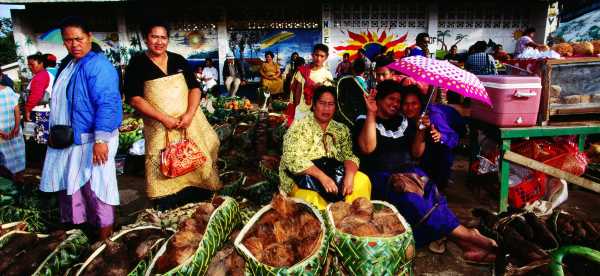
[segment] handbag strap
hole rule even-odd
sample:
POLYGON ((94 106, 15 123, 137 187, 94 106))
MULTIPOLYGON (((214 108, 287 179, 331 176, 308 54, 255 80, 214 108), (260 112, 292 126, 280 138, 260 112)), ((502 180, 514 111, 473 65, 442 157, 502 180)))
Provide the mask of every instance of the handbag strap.
MULTIPOLYGON (((169 132, 170 130, 165 128, 165 137, 166 145, 167 147, 170 143, 169 132)), ((187 132, 187 128, 184 129, 179 131, 182 132, 183 136, 182 135, 183 139, 181 140, 187 140, 188 138, 187 132)))

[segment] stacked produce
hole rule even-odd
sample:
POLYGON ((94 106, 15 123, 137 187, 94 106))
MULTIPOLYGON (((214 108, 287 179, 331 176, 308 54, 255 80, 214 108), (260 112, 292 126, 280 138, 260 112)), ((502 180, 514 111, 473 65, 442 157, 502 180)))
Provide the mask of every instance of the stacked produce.
POLYGON ((151 255, 172 232, 166 231, 157 227, 147 226, 126 230, 110 239, 106 240, 104 245, 97 249, 88 259, 84 265, 80 270, 82 275, 90 276, 97 275, 127 275, 136 268, 141 261, 148 259, 151 255))
POLYGON ((566 212, 556 211, 549 220, 549 224, 556 234, 562 245, 563 244, 572 244, 586 246, 600 251, 600 223, 594 223, 588 220, 580 219, 566 212))
POLYGON ((54 275, 62 273, 68 267, 79 257, 80 251, 87 246, 87 239, 80 230, 75 230, 70 232, 60 231, 55 231, 48 235, 44 235, 18 231, 14 231, 2 237, 0 249, 0 275, 54 275))
POLYGON ((395 236, 403 233, 405 229, 402 224, 397 215, 392 209, 385 207, 375 211, 373 205, 367 198, 358 198, 351 204, 342 201, 332 204, 330 209, 336 228, 346 233, 358 236, 395 236))
MULTIPOLYGON (((517 271, 529 271, 533 270, 537 273, 550 274, 548 264, 552 263, 552 257, 550 253, 567 245, 579 245, 598 250, 600 246, 600 236, 598 230, 598 225, 587 221, 578 219, 564 212, 557 211, 545 221, 529 212, 496 214, 484 209, 473 209, 473 215, 480 218, 480 229, 489 236, 496 238, 501 249, 504 254, 498 254, 499 258, 497 263, 502 265, 497 266, 498 273, 513 273, 517 271), (507 271, 502 271, 507 268, 507 271)), ((589 265, 589 263, 571 263, 567 262, 566 268, 589 265)))
POLYGON ((203 236, 212 213, 218 205, 214 205, 211 203, 200 203, 191 217, 184 220, 179 224, 178 230, 170 240, 169 240, 165 254, 160 257, 156 264, 156 272, 160 273, 164 273, 177 266, 182 264, 194 254, 203 236))
POLYGON ((255 275, 275 274, 280 275, 298 275, 304 273, 312 275, 319 275, 327 254, 329 236, 320 212, 304 201, 292 198, 288 198, 280 194, 276 194, 269 205, 265 206, 257 212, 243 228, 235 241, 236 248, 246 260, 246 272, 255 275))
POLYGON ((250 100, 246 99, 247 98, 233 97, 219 97, 214 101, 213 106, 215 108, 219 108, 237 110, 245 109, 245 110, 253 108, 251 103, 250 100))
POLYGON ((600 40, 593 41, 589 41, 575 42, 568 43, 566 42, 554 44, 551 49, 559 53, 562 57, 581 56, 591 56, 600 54, 600 40))
POLYGON ((12 231, 24 231, 27 229, 27 225, 25 222, 21 221, 20 222, 16 222, 4 224, 3 223, 0 227, 0 240, 6 234, 10 233, 12 231))
POLYGON ((288 267, 304 259, 312 254, 319 242, 322 232, 319 220, 307 210, 302 208, 297 203, 279 194, 273 197, 272 203, 273 209, 266 212, 244 238, 243 244, 253 255, 257 259, 261 262, 274 267, 288 267))
POLYGON ((140 118, 128 118, 123 120, 119 129, 120 134, 119 135, 119 150, 128 150, 132 144, 139 140, 143 139, 143 120, 140 118))
POLYGON ((232 198, 224 196, 215 196, 211 203, 200 203, 195 205, 195 209, 193 213, 190 217, 184 217, 180 222, 177 228, 177 232, 164 244, 154 257, 145 275, 153 275, 157 273, 169 275, 204 275, 209 264, 214 255, 223 245, 233 230, 239 223, 239 207, 236 201, 232 198))
POLYGON ((350 204, 343 202, 329 204, 326 210, 329 220, 329 224, 333 229, 332 247, 337 254, 337 259, 351 275, 410 275, 412 271, 412 260, 415 254, 414 241, 411 228, 393 205, 382 201, 370 201, 364 198, 357 198, 350 204))

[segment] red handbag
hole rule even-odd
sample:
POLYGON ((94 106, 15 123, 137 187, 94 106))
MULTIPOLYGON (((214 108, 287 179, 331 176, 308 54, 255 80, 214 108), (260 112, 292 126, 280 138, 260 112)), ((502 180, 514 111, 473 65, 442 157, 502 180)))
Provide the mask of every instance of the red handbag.
POLYGON ((193 171, 204 164, 207 159, 200 149, 192 140, 188 139, 186 130, 183 130, 183 139, 177 142, 170 142, 169 138, 168 129, 166 132, 166 146, 160 153, 161 157, 160 162, 160 169, 162 174, 167 177, 172 178, 184 175, 193 171))

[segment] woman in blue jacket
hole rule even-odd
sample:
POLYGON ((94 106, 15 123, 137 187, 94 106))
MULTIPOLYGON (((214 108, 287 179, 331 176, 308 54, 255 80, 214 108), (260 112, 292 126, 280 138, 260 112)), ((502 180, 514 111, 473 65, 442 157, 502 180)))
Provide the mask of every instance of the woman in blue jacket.
POLYGON ((73 129, 74 141, 72 145, 64 149, 48 148, 42 174, 40 189, 45 192, 59 192, 59 199, 62 222, 80 227, 85 223, 98 231, 98 237, 101 241, 111 235, 114 222, 114 206, 119 205, 119 196, 117 184, 114 158, 118 145, 118 130, 122 117, 122 108, 117 71, 104 55, 92 50, 92 36, 85 22, 78 18, 67 18, 61 24, 61 33, 68 55, 61 63, 53 90, 49 123, 51 128, 57 125, 69 125, 73 129))

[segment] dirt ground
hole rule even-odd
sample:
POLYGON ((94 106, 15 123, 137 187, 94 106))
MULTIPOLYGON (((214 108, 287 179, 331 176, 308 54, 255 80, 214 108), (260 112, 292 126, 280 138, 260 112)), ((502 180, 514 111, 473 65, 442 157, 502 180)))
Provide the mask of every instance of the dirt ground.
MULTIPOLYGON (((473 192, 466 184, 466 176, 468 164, 466 157, 458 155, 454 164, 452 180, 453 182, 445 192, 451 209, 456 213, 462 223, 467 226, 475 226, 477 221, 470 213, 471 208, 482 207, 497 210, 497 197, 492 197, 484 191, 480 192, 473 192)), ((446 253, 440 254, 435 254, 424 248, 418 249, 414 265, 415 275, 443 275, 447 276, 454 275, 492 275, 492 266, 475 266, 464 263, 461 259, 461 250, 454 244, 448 241, 446 253)), ((140 172, 134 174, 130 173, 118 177, 121 200, 121 205, 118 209, 118 224, 123 225, 133 222, 138 213, 146 208, 150 208, 152 204, 144 197, 144 179, 140 172)), ((569 199, 559 207, 575 214, 588 217, 594 221, 600 221, 600 212, 592 211, 600 205, 600 196, 592 192, 569 185, 569 199)), ((39 169, 30 169, 28 174, 39 179, 39 169)), ((475 186, 480 185, 487 185, 487 183, 474 183, 475 186)))

